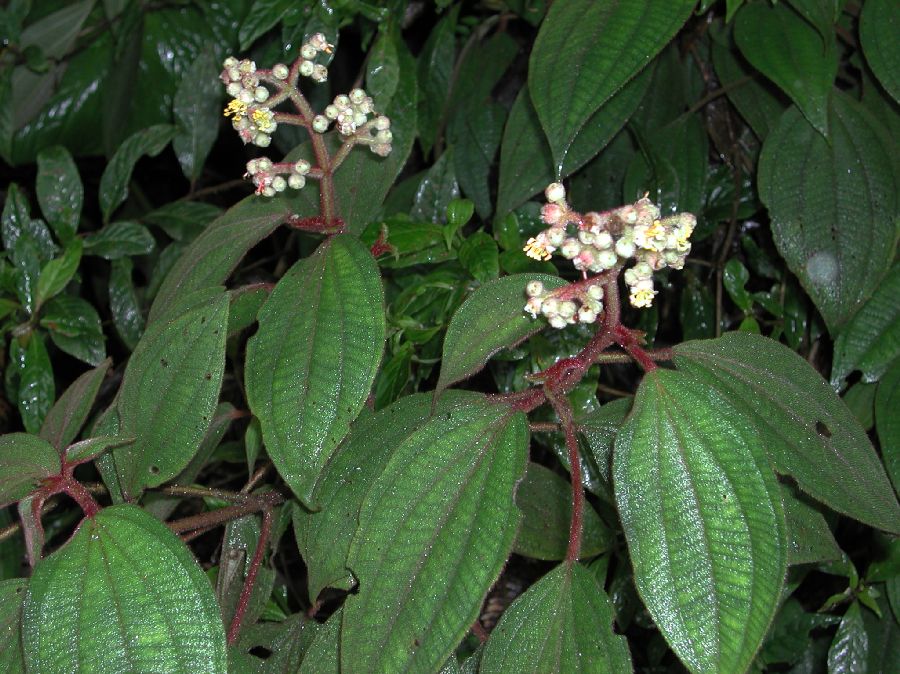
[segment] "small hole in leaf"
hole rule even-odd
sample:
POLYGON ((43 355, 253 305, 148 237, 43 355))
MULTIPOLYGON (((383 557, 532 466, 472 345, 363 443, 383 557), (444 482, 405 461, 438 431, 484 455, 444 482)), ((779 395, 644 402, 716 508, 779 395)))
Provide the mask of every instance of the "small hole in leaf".
POLYGON ((261 646, 256 646, 251 648, 249 652, 252 655, 264 660, 269 658, 272 655, 272 651, 268 649, 261 646))
POLYGON ((169 363, 168 362, 165 358, 162 358, 160 361, 161 366, 164 367, 168 367, 169 363))
POLYGON ((204 377, 207 381, 211 380, 212 377, 211 373, 207 372, 204 377))
POLYGON ((830 430, 827 425, 820 421, 817 421, 815 427, 816 433, 820 436, 827 439, 832 437, 832 434, 830 430))
POLYGON ((157 475, 161 472, 159 467, 155 465, 151 465, 149 468, 149 472, 153 475, 157 475))

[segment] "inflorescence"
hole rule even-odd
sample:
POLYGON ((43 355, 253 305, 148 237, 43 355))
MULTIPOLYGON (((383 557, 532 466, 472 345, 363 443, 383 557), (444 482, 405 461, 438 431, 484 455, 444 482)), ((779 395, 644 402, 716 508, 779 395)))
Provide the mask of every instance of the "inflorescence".
MULTIPOLYGON (((328 79, 328 67, 316 61, 320 54, 332 54, 334 48, 321 33, 315 33, 302 45, 299 57, 291 68, 283 64, 277 64, 270 70, 259 70, 252 60, 227 57, 220 77, 232 99, 224 109, 224 115, 232 119, 232 124, 245 144, 250 143, 264 148, 268 147, 279 122, 306 126, 312 133, 325 133, 333 122, 345 145, 367 145, 373 153, 383 157, 391 152, 393 139, 390 119, 376 112, 372 98, 361 88, 354 89, 347 95, 338 95, 322 114, 312 116, 298 88, 299 77, 308 77, 319 84, 328 79), (273 107, 288 99, 295 100, 300 115, 275 113, 273 107)), ((259 195, 272 196, 288 187, 298 190, 304 186, 308 177, 320 177, 322 171, 310 173, 312 167, 306 161, 275 163, 264 157, 248 161, 246 175, 252 179, 259 195)))
MULTIPOLYGON (((587 277, 588 272, 598 273, 622 268, 630 258, 635 260, 635 265, 624 272, 624 280, 630 291, 629 299, 632 306, 640 308, 650 307, 657 292, 654 287, 653 273, 666 267, 681 269, 691 248, 689 239, 696 225, 696 217, 688 212, 661 218, 660 209, 645 197, 632 204, 601 213, 593 212, 582 214, 575 211, 567 204, 565 189, 560 183, 553 183, 544 191, 548 202, 541 210, 542 221, 550 226, 526 242, 524 250, 528 256, 538 260, 549 260, 557 250, 587 277)), ((588 281, 574 293, 571 286, 548 292, 539 282, 531 282, 527 287, 528 302, 524 310, 536 318, 539 313, 545 316, 553 327, 560 328, 577 322, 593 323, 602 310, 603 288, 588 281)))

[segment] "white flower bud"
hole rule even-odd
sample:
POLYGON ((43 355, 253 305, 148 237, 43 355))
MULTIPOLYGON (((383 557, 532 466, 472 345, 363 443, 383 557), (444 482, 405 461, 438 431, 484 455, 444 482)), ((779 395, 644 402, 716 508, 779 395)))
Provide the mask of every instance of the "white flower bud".
POLYGON ((256 65, 254 61, 245 59, 239 63, 238 67, 241 72, 246 73, 254 73, 256 70, 256 65))
POLYGON ((594 323, 597 317, 597 314, 586 307, 581 307, 578 312, 578 318, 579 322, 587 324, 594 323))
POLYGON ((256 101, 261 103, 265 101, 269 98, 270 93, 266 87, 262 86, 257 86, 254 92, 254 97, 256 101))
POLYGON ((392 133, 389 129, 387 130, 379 131, 376 136, 376 141, 380 143, 390 143, 393 137, 392 133))
POLYGON ((356 112, 353 117, 353 122, 358 128, 366 123, 368 118, 366 114, 360 112, 356 112))
POLYGON ((266 172, 270 171, 273 167, 273 163, 268 157, 262 157, 257 160, 257 165, 260 172, 266 172))
POLYGON ((530 297, 524 309, 524 311, 530 314, 532 318, 536 318, 541 311, 543 300, 539 297, 530 297))
POLYGON ((232 56, 227 57, 223 63, 223 67, 227 69, 236 68, 238 64, 238 60, 232 56))
POLYGON ((301 159, 294 164, 293 171, 300 175, 304 175, 308 173, 311 167, 310 163, 308 161, 301 159))
POLYGON ((327 51, 330 47, 324 34, 320 32, 312 35, 308 40, 308 44, 312 46, 315 50, 320 51, 327 51))
POLYGON ((305 60, 301 62, 299 69, 299 75, 306 77, 311 77, 315 68, 315 64, 311 61, 305 60))
POLYGON ((579 240, 582 244, 588 245, 594 243, 595 239, 594 234, 587 230, 579 230, 577 235, 579 240))
POLYGON ((337 118, 339 114, 338 108, 334 104, 329 104, 324 110, 324 115, 329 119, 333 120, 337 118))
POLYGON ((632 241, 623 238, 616 242, 615 249, 618 255, 624 258, 628 258, 632 256, 635 250, 634 244, 632 241))
POLYGON ((576 238, 568 238, 563 243, 560 250, 563 256, 568 259, 574 259, 581 251, 581 244, 576 238))
POLYGON ((359 104, 363 102, 367 97, 366 92, 362 89, 358 88, 352 90, 349 95, 349 99, 355 104, 359 104))
POLYGON ((293 189, 300 189, 304 187, 307 180, 301 175, 294 173, 289 176, 287 180, 287 184, 293 189))
POLYGON ((346 95, 337 95, 334 100, 334 105, 341 109, 350 107, 350 98, 346 95))
POLYGON ((312 75, 311 76, 313 80, 319 83, 323 82, 327 80, 328 72, 327 68, 323 65, 319 64, 316 64, 313 69, 312 75))
POLYGON ((601 300, 604 296, 604 291, 601 285, 592 285, 587 289, 587 294, 588 298, 595 300, 601 300))
POLYGON ((606 249, 612 247, 613 241, 611 234, 607 231, 602 231, 595 235, 594 240, 594 246, 600 249, 606 249))
POLYGON ((613 267, 618 263, 618 258, 615 252, 611 250, 603 250, 598 253, 596 260, 596 264, 605 270, 613 267))
POLYGON ((565 229, 561 227, 552 227, 544 231, 549 244, 556 248, 562 245, 566 237, 565 229))
POLYGON ((546 200, 552 203, 564 202, 566 194, 565 189, 561 183, 551 183, 545 190, 546 200))
POLYGON ((385 157, 389 155, 391 151, 392 147, 390 144, 382 143, 377 143, 370 145, 370 150, 378 156, 385 157))
POLYGON ((598 314, 603 310, 603 304, 601 301, 588 298, 583 302, 583 307, 598 314))
POLYGON ((264 133, 257 133, 253 139, 253 144, 259 147, 264 148, 268 147, 271 142, 271 137, 264 133))
POLYGON ((241 102, 247 104, 253 103, 255 99, 253 93, 245 89, 241 89, 238 94, 237 99, 241 102))
POLYGON ((237 99, 242 89, 241 85, 237 82, 231 82, 226 86, 226 91, 228 95, 237 99))
POLYGON ((303 59, 310 60, 314 59, 317 54, 317 50, 312 45, 308 44, 304 44, 301 48, 300 53, 303 59))
POLYGON ((234 82, 239 82, 241 78, 241 74, 240 70, 236 67, 229 67, 227 70, 227 74, 230 80, 234 82))
POLYGON ((313 130, 319 133, 323 133, 328 130, 329 124, 329 120, 325 116, 321 115, 316 115, 313 120, 312 127, 313 125, 313 130))
POLYGON ((280 192, 285 190, 287 186, 287 181, 281 176, 275 176, 272 181, 272 187, 276 192, 280 192))
POLYGON ((559 315, 555 315, 549 319, 549 323, 553 328, 560 329, 564 328, 568 323, 566 319, 559 315))
POLYGON ((559 315, 567 319, 575 315, 577 308, 576 304, 573 301, 567 300, 560 303, 559 308, 559 315))
POLYGON ((252 159, 247 162, 246 167, 246 172, 250 175, 254 175, 258 170, 258 163, 259 163, 257 159, 252 159))
POLYGON ((280 64, 273 65, 272 72, 274 77, 281 80, 287 79, 289 72, 289 68, 284 64, 280 64))
POLYGON ((266 186, 261 192, 262 195, 268 197, 273 197, 276 195, 276 191, 270 186, 266 186))
POLYGON ((651 278, 653 273, 653 269, 651 265, 646 262, 642 261, 636 264, 633 268, 634 272, 638 278, 651 278))
POLYGON ((544 316, 550 318, 557 315, 559 312, 559 301, 553 298, 549 298, 543 302, 541 310, 544 316))
POLYGON ((544 286, 542 282, 535 280, 529 282, 526 287, 526 292, 529 297, 536 297, 542 295, 544 292, 544 286))
POLYGON ((388 117, 382 115, 378 117, 374 120, 374 125, 376 129, 380 131, 390 128, 391 123, 388 117))

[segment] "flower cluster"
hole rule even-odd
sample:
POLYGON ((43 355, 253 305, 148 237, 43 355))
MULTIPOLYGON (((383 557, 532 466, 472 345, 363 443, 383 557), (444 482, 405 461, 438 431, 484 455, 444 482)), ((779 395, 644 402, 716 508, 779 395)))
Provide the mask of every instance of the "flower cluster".
POLYGON ((340 135, 346 138, 353 137, 356 142, 368 145, 373 152, 380 156, 386 156, 391 152, 392 133, 390 129, 390 120, 385 116, 376 114, 373 99, 362 89, 358 88, 351 91, 349 95, 337 95, 332 103, 326 107, 323 115, 317 115, 313 121, 313 130, 323 134, 333 121, 340 135))
POLYGON ((232 119, 232 124, 245 144, 252 143, 261 147, 267 147, 271 142, 271 135, 277 127, 274 114, 271 109, 263 104, 270 98, 270 91, 260 84, 260 79, 255 62, 247 59, 239 61, 233 57, 227 57, 220 78, 226 85, 226 90, 233 98, 225 108, 224 115, 232 119))
POLYGON ((311 168, 310 162, 303 160, 299 160, 285 169, 283 164, 276 165, 269 158, 263 157, 256 159, 251 159, 247 164, 245 177, 251 177, 256 188, 256 193, 265 196, 271 197, 289 187, 293 189, 302 189, 306 183, 306 176, 311 168))
MULTIPOLYGON (((541 218, 549 227, 527 241, 524 249, 527 255, 537 260, 549 260, 557 250, 585 275, 620 268, 631 258, 637 263, 623 274, 630 291, 631 306, 643 308, 651 306, 656 293, 652 273, 666 267, 681 269, 691 248, 689 239, 696 225, 696 217, 688 213, 661 218, 660 209, 645 197, 632 204, 601 213, 593 212, 582 214, 575 211, 567 204, 564 186, 554 182, 544 191, 548 202, 542 209, 541 218)), ((556 299, 553 293, 534 295, 529 294, 529 304, 525 310, 536 317, 538 310, 557 328, 572 322, 573 309, 567 305, 562 309, 551 302, 549 316, 546 309, 548 301, 556 299), (562 319, 553 321, 553 314, 562 319)), ((591 316, 592 307, 588 306, 587 316, 591 316)), ((594 322, 579 317, 580 322, 594 322)))
POLYGON ((595 322, 603 309, 604 290, 600 285, 590 285, 585 288, 572 291, 573 286, 561 288, 566 294, 561 296, 559 291, 548 291, 540 281, 530 281, 526 287, 526 292, 529 298, 524 310, 534 318, 540 314, 546 317, 551 326, 558 329, 577 322, 589 324, 595 322))
POLYGON ((334 48, 322 33, 316 33, 309 38, 307 42, 303 44, 300 51, 301 59, 299 66, 299 75, 309 77, 318 83, 326 82, 328 75, 328 71, 326 65, 315 63, 315 59, 320 53, 331 54, 334 48))

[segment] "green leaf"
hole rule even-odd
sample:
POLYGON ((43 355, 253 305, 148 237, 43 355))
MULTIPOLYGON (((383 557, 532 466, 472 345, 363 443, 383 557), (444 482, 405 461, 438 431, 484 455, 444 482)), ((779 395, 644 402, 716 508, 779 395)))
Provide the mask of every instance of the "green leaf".
MULTIPOLYGON (((781 663, 794 664, 802 658, 808 646, 810 632, 817 628, 827 627, 840 621, 834 616, 805 612, 798 600, 790 596, 783 604, 777 615, 758 659, 759 664, 781 663)), ((794 674, 808 670, 798 668, 794 674)))
POLYGON ((376 109, 383 110, 388 106, 398 87, 400 69, 397 46, 399 37, 389 25, 386 30, 380 31, 378 36, 368 55, 368 65, 366 73, 366 91, 373 97, 376 109))
POLYGON ((351 543, 358 526, 357 518, 361 505, 371 486, 381 474, 393 452, 426 424, 432 416, 444 415, 461 404, 476 399, 472 393, 452 391, 440 399, 432 411, 432 396, 424 393, 405 397, 376 414, 360 419, 352 425, 350 433, 328 462, 315 486, 312 498, 321 509, 314 512, 303 509, 295 509, 293 524, 298 547, 307 565, 310 601, 314 601, 325 587, 336 587, 350 591, 354 582, 346 563, 351 543))
POLYGON ((879 122, 846 94, 835 92, 831 98, 828 141, 817 133, 794 108, 789 109, 766 140, 760 156, 758 176, 760 197, 769 209, 775 243, 790 268, 798 277, 832 331, 844 324, 874 292, 891 263, 896 235, 897 185, 895 162, 888 149, 892 144, 879 122))
POLYGON ((723 285, 734 303, 744 312, 749 312, 752 308, 754 301, 745 287, 750 278, 749 272, 739 259, 735 258, 731 258, 727 262, 723 271, 723 285))
POLYGON ((491 214, 493 207, 490 185, 491 170, 494 164, 494 159, 501 142, 506 115, 505 107, 495 103, 484 104, 472 99, 468 99, 451 121, 448 130, 448 138, 454 149, 453 154, 454 171, 463 193, 475 202, 480 217, 486 220, 491 214))
POLYGON ((150 313, 151 322, 171 304, 177 297, 193 291, 223 283, 248 251, 274 231, 291 213, 289 206, 281 200, 267 199, 250 196, 235 205, 210 224, 190 245, 175 264, 158 291, 150 313))
POLYGON ((894 486, 895 490, 900 491, 900 416, 895 411, 900 408, 900 359, 897 359, 879 383, 876 393, 875 406, 875 413, 876 427, 887 472, 894 486))
POLYGON ((38 310, 42 304, 62 291, 76 273, 81 259, 83 245, 80 239, 72 239, 62 256, 46 263, 41 270, 37 285, 36 298, 38 310))
POLYGON ((159 124, 138 131, 123 142, 110 160, 102 175, 100 183, 99 199, 104 222, 108 222, 113 211, 124 202, 128 194, 128 187, 135 164, 143 155, 156 156, 163 150, 175 134, 175 127, 165 124, 159 124))
POLYGON ((18 381, 16 401, 25 429, 30 433, 37 433, 55 398, 55 386, 52 367, 42 334, 33 331, 27 338, 27 342, 23 345, 19 339, 11 340, 9 350, 9 365, 18 381))
POLYGON ((228 328, 228 337, 233 336, 248 328, 256 322, 259 311, 269 296, 273 286, 269 284, 260 283, 245 286, 229 291, 230 301, 228 328))
POLYGON ((787 566, 785 521, 778 484, 765 454, 763 439, 728 400, 702 380, 680 372, 657 369, 646 374, 638 390, 631 416, 617 436, 613 463, 616 498, 633 565, 635 584, 647 608, 672 649, 692 672, 736 672, 748 669, 776 611, 787 566))
POLYGON ((86 237, 84 241, 84 254, 95 255, 110 260, 114 260, 125 257, 148 254, 155 248, 155 240, 145 226, 133 221, 117 221, 86 237))
POLYGON ((753 3, 744 6, 737 15, 734 31, 734 38, 742 53, 753 66, 785 92, 797 106, 812 126, 821 134, 831 137, 828 102, 837 70, 838 60, 832 36, 825 43, 815 29, 785 3, 772 6, 766 3, 753 3))
POLYGON ((900 308, 896 299, 900 296, 900 264, 895 263, 876 289, 871 297, 839 332, 835 341, 831 379, 832 386, 839 388, 844 380, 853 370, 860 370, 864 382, 876 382, 900 354, 900 308))
MULTIPOLYGON (((572 489, 569 483, 551 470, 537 463, 529 463, 524 479, 519 485, 516 494, 516 503, 522 513, 522 522, 517 535, 513 551, 518 554, 536 559, 549 560, 561 560, 565 557, 568 543, 572 504, 572 489)), ((587 559, 609 549, 615 536, 602 522, 593 507, 588 502, 584 508, 582 545, 580 556, 587 559)))
POLYGON ((256 0, 240 27, 238 34, 240 52, 246 51, 254 41, 275 26, 294 4, 291 0, 256 0))
POLYGON ((169 236, 177 241, 189 242, 193 240, 203 231, 206 226, 222 214, 222 209, 214 205, 196 201, 173 201, 145 215, 140 219, 145 223, 160 227, 169 236))
POLYGON ((258 315, 259 331, 248 341, 245 378, 249 406, 261 424, 267 451, 284 480, 307 506, 313 504, 312 491, 320 472, 367 399, 382 356, 385 336, 384 295, 377 267, 367 248, 352 236, 337 236, 324 243, 311 257, 298 261, 281 279, 258 315), (302 298, 302 311, 297 310, 298 298, 302 298))
POLYGON ((120 505, 103 509, 93 518, 86 518, 65 546, 38 564, 31 579, 23 611, 23 643, 29 671, 86 671, 98 667, 98 653, 108 662, 126 663, 134 671, 161 671, 191 674, 226 672, 225 636, 221 616, 209 582, 187 547, 163 524, 134 505, 120 505))
POLYGON ((788 533, 788 565, 808 564, 824 561, 840 560, 842 554, 826 521, 821 512, 803 497, 794 493, 790 487, 781 484, 781 490, 788 533))
POLYGON ((541 281, 547 289, 555 289, 566 284, 562 279, 542 274, 519 274, 501 278, 490 282, 474 291, 456 311, 450 321, 444 341, 440 374, 436 387, 436 396, 452 384, 470 376, 484 367, 489 358, 501 349, 513 346, 539 331, 545 326, 544 320, 534 320, 523 311, 527 297, 525 291, 526 284, 533 280, 541 281))
POLYGON ((588 447, 596 465, 599 469, 604 480, 610 482, 612 448, 616 435, 632 405, 632 398, 623 398, 606 403, 599 408, 576 419, 577 429, 587 442, 588 447))
POLYGON ((593 114, 645 66, 669 41, 691 15, 696 0, 650 0, 640 3, 622 2, 618 0, 571 0, 551 5, 539 31, 530 57, 528 83, 531 98, 550 145, 556 176, 561 175, 571 145, 593 114))
POLYGON ((208 49, 198 57, 184 74, 173 101, 173 113, 177 129, 172 139, 173 148, 186 178, 194 184, 201 174, 204 163, 218 135, 221 108, 220 104, 222 85, 218 77, 220 67, 212 50, 208 49))
POLYGON ((0 506, 5 506, 23 499, 39 486, 42 480, 60 473, 61 467, 59 452, 45 440, 26 433, 11 433, 0 436, 0 506))
POLYGON ((493 237, 482 231, 474 233, 465 239, 461 245, 458 254, 460 263, 474 278, 482 283, 487 283, 499 277, 499 250, 493 237))
POLYGON ((105 341, 99 316, 95 308, 85 300, 72 295, 57 295, 46 304, 41 314, 40 325, 47 329, 54 344, 63 351, 93 366, 99 365, 106 357, 105 341))
POLYGON ((580 564, 566 563, 556 567, 533 585, 506 610, 487 643, 479 670, 483 674, 515 672, 521 673, 556 672, 615 674, 632 671, 632 663, 625 638, 613 632, 613 605, 591 573, 580 564))
POLYGON ((429 154, 438 134, 450 92, 456 51, 455 27, 460 6, 456 5, 436 25, 429 36, 418 58, 418 127, 420 143, 425 154, 429 154))
POLYGON ((512 548, 519 517, 513 498, 515 486, 525 469, 528 431, 525 416, 503 407, 473 400, 461 403, 455 410, 433 418, 398 447, 364 500, 359 515, 359 528, 352 542, 348 563, 359 581, 359 591, 345 602, 340 649, 342 672, 395 671, 435 671, 443 664, 477 617, 485 595, 498 576, 512 548))
POLYGON ((54 146, 41 151, 37 156, 38 169, 35 190, 42 213, 60 240, 66 245, 75 235, 80 219, 84 196, 84 192, 77 168, 68 150, 62 146, 54 146))
POLYGON ((123 342, 130 351, 134 349, 143 333, 145 326, 145 320, 141 304, 136 293, 132 278, 133 263, 130 258, 125 257, 112 261, 109 283, 109 297, 110 309, 116 330, 123 342))
POLYGON ((868 671, 866 665, 868 646, 868 640, 862 618, 859 602, 854 600, 849 606, 843 617, 835 635, 828 653, 828 671, 850 674, 864 674, 868 671))
POLYGON ((864 4, 859 23, 859 32, 863 52, 869 65, 883 87, 896 101, 900 103, 900 58, 896 46, 897 29, 900 25, 900 6, 890 0, 869 0, 864 4))
POLYGON ((82 374, 67 388, 49 411, 39 431, 39 436, 61 451, 74 440, 87 420, 102 384, 111 364, 111 359, 106 359, 97 367, 82 374))
POLYGON ((121 435, 136 438, 135 444, 115 450, 113 454, 120 483, 124 493, 135 496, 146 486, 156 486, 176 476, 194 456, 210 425, 217 404, 224 370, 226 333, 228 313, 228 295, 220 288, 193 293, 182 299, 178 308, 171 309, 166 320, 160 320, 149 327, 135 349, 125 371, 117 405, 121 435))
POLYGON ((21 641, 21 620, 22 604, 25 599, 28 579, 16 578, 0 582, 0 670, 6 674, 15 674, 25 671, 21 641))
POLYGON ((428 222, 441 223, 446 222, 446 214, 448 205, 459 196, 459 190, 454 170, 454 164, 452 158, 453 150, 451 148, 441 156, 425 173, 416 191, 413 207, 410 212, 410 216, 415 220, 428 222))
MULTIPOLYGON (((501 144, 499 178, 496 217, 501 218, 555 180, 557 174, 551 153, 527 89, 523 87, 510 110, 501 144)), ((572 142, 566 154, 559 177, 564 178, 576 171, 605 147, 633 114, 644 97, 652 80, 652 68, 647 68, 596 110, 572 142)))
POLYGON ((733 332, 718 339, 688 342, 675 347, 675 363, 679 369, 701 378, 728 399, 761 434, 774 469, 779 473, 793 477, 802 490, 832 508, 868 524, 889 531, 900 532, 900 509, 877 455, 864 432, 850 412, 825 381, 803 358, 777 342, 757 335, 733 332))
POLYGON ((318 632, 312 642, 307 653, 303 659, 298 674, 340 674, 340 657, 339 653, 340 641, 340 630, 343 613, 340 608, 329 618, 318 632))
POLYGON ((80 441, 68 446, 65 450, 65 460, 69 465, 73 465, 88 462, 98 457, 111 449, 131 443, 133 438, 123 438, 116 436, 99 436, 80 441))
MULTIPOLYGON (((255 515, 249 515, 230 521, 226 526, 222 541, 222 548, 216 581, 216 598, 220 607, 225 624, 231 624, 246 580, 248 568, 258 547, 261 528, 259 517, 255 515)), ((257 621, 271 595, 275 576, 274 570, 263 562, 258 569, 257 576, 244 613, 244 625, 252 625, 257 621)))

